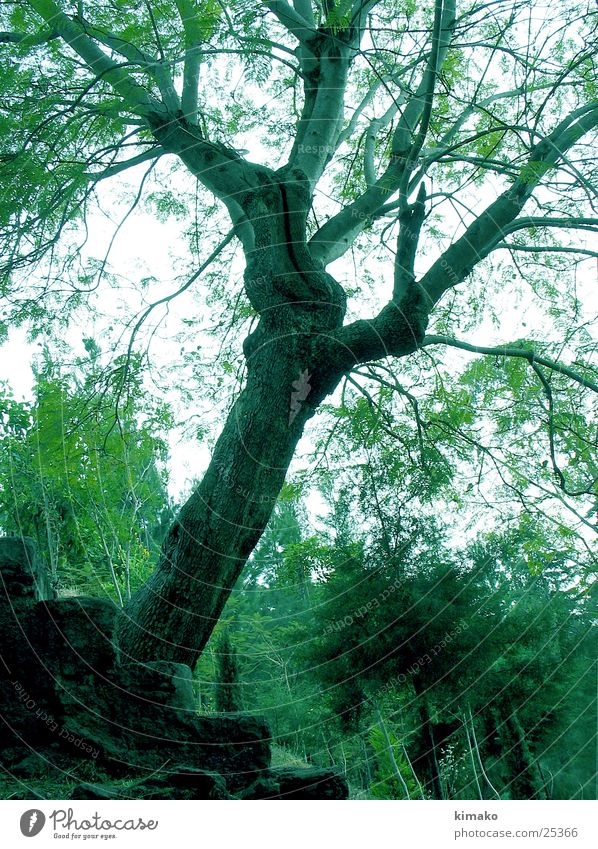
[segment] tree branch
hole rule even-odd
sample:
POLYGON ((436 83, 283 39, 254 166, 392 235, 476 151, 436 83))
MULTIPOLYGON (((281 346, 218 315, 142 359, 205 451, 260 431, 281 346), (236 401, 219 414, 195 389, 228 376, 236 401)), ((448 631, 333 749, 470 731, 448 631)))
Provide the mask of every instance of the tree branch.
POLYGON ((119 162, 109 166, 99 173, 88 173, 89 178, 96 182, 109 178, 129 169, 152 159, 156 159, 165 154, 164 150, 159 146, 126 160, 119 162))
POLYGON ((53 0, 27 0, 32 9, 44 19, 51 29, 67 43, 84 61, 93 72, 111 84, 117 93, 123 97, 132 111, 145 118, 158 114, 164 114, 165 110, 163 105, 152 97, 131 77, 127 71, 109 58, 86 33, 83 25, 65 15, 53 0))
POLYGON ((377 178, 375 160, 375 146, 381 129, 388 125, 406 99, 406 94, 403 90, 397 99, 396 97, 393 103, 380 118, 371 120, 366 132, 364 145, 363 164, 364 174, 367 187, 369 188, 375 185, 377 178))
POLYGON ((549 446, 552 468, 560 488, 568 497, 578 497, 585 495, 592 494, 595 481, 592 482, 592 489, 588 488, 573 492, 569 491, 564 475, 558 464, 556 455, 553 393, 549 382, 537 362, 532 361, 531 366, 538 377, 542 386, 547 400, 548 406, 547 410, 549 446))
POLYGON ((519 230, 533 228, 552 227, 566 229, 570 228, 575 229, 587 230, 593 232, 598 228, 598 218, 553 218, 537 216, 526 216, 515 220, 510 224, 505 226, 502 231, 502 235, 508 235, 519 230))
POLYGON ((594 258, 598 258, 598 251, 594 251, 579 247, 569 246, 547 245, 541 246, 528 244, 501 242, 496 246, 496 250, 501 250, 517 251, 533 253, 553 252, 560 253, 571 253, 594 258))
POLYGON ((264 4, 278 19, 282 24, 300 43, 304 43, 308 38, 316 35, 316 30, 301 14, 284 0, 264 0, 264 4))
POLYGON ((34 34, 11 32, 0 32, 0 43, 9 43, 18 44, 24 47, 33 47, 50 41, 59 37, 57 33, 51 30, 46 31, 34 34))
POLYGON ((183 85, 181 101, 182 110, 185 117, 190 123, 197 123, 198 99, 199 75, 202 56, 201 45, 203 40, 199 14, 199 10, 196 8, 194 0, 175 0, 177 8, 185 32, 185 57, 183 75, 183 85))
POLYGON ((303 19, 309 23, 309 25, 315 28, 315 18, 312 7, 311 0, 293 0, 293 5, 296 11, 301 17, 303 19))
POLYGON ((243 197, 272 179, 272 171, 267 167, 248 162, 235 151, 219 143, 212 143, 203 136, 200 128, 189 123, 181 116, 175 117, 169 116, 168 120, 152 124, 152 130, 155 137, 165 151, 177 155, 197 178, 218 198, 226 205, 237 234, 246 252, 254 248, 254 230, 243 208, 243 197))
POLYGON ((137 334, 153 310, 159 306, 170 303, 174 299, 190 288, 191 286, 216 259, 225 247, 231 242, 235 234, 232 229, 221 241, 206 259, 184 284, 175 291, 149 304, 142 313, 132 329, 127 348, 125 364, 122 370, 122 375, 117 393, 116 406, 118 407, 130 368, 132 353, 137 334))
POLYGON ((592 381, 573 369, 547 357, 541 356, 530 350, 508 346, 496 346, 492 347, 476 345, 458 340, 448 336, 438 335, 426 335, 423 340, 420 347, 427 347, 433 345, 445 345, 473 353, 497 356, 505 356, 526 359, 532 366, 535 364, 543 366, 568 377, 581 385, 598 393, 598 383, 592 381))
POLYGON ((392 156, 404 160, 403 170, 408 174, 424 143, 429 125, 437 76, 445 60, 455 21, 456 0, 436 0, 430 57, 416 94, 409 102, 402 115, 392 139, 392 156), (419 130, 415 132, 419 123, 419 130))
POLYGON ((125 69, 114 62, 103 52, 86 32, 84 24, 65 15, 53 0, 28 0, 29 4, 85 62, 98 77, 106 80, 125 100, 128 108, 144 119, 164 151, 177 155, 207 188, 226 205, 238 236, 247 250, 252 249, 254 242, 253 230, 239 200, 241 194, 258 186, 258 174, 272 174, 268 168, 248 163, 233 150, 221 144, 214 144, 206 139, 199 128, 187 122, 179 112, 174 113, 146 92, 125 69))
POLYGON ((416 397, 402 386, 392 371, 379 363, 375 369, 371 364, 367 366, 367 372, 363 372, 358 369, 354 369, 352 373, 371 379, 395 392, 408 400, 413 410, 416 422, 418 437, 418 441, 422 468, 427 468, 427 463, 425 454, 424 437, 426 423, 422 420, 418 401, 416 397), (377 374, 376 368, 380 369, 385 370, 392 378, 393 383, 377 374))
POLYGON ((414 265, 420 235, 425 216, 426 189, 422 182, 415 204, 404 209, 399 216, 400 228, 397 243, 397 250, 395 261, 393 299, 396 303, 400 303, 415 282, 414 265))
MULTIPOLYGON (((514 184, 501 195, 467 228, 463 236, 450 246, 421 279, 420 285, 428 300, 430 309, 447 290, 462 282, 471 272, 475 265, 491 253, 509 232, 528 226, 537 226, 541 221, 550 223, 551 219, 525 219, 515 220, 546 172, 558 162, 561 156, 587 133, 598 126, 598 100, 571 113, 544 139, 533 147, 527 160, 514 184)), ((570 219, 556 219, 568 223, 570 219)))
POLYGON ((164 63, 159 59, 147 54, 142 50, 121 37, 106 30, 95 27, 82 19, 83 30, 90 36, 115 52, 119 53, 133 65, 138 65, 150 75, 160 90, 164 103, 169 110, 176 112, 180 106, 179 99, 169 72, 164 63))
POLYGON ((304 87, 304 102, 286 169, 300 169, 306 176, 313 189, 335 151, 343 122, 344 100, 349 65, 355 53, 339 34, 334 36, 325 31, 314 31, 313 37, 301 42, 298 52, 304 87))
POLYGON ((408 101, 393 135, 390 161, 382 176, 359 197, 326 222, 310 240, 310 248, 314 257, 326 265, 344 254, 364 227, 366 222, 376 215, 392 194, 401 188, 404 193, 412 170, 426 137, 432 107, 435 83, 439 72, 446 57, 453 31, 455 16, 455 0, 436 0, 435 15, 430 54, 418 88, 408 101))

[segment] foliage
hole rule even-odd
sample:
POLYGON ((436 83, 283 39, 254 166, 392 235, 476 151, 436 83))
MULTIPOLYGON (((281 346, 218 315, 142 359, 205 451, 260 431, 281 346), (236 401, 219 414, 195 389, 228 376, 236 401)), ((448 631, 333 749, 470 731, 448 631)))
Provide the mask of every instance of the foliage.
POLYGON ((5 386, 1 399, 2 419, 0 465, 0 522, 4 532, 33 537, 51 570, 56 590, 110 595, 122 603, 147 577, 171 511, 166 490, 165 460, 167 448, 161 433, 170 423, 167 407, 151 404, 140 383, 121 405, 118 420, 114 414, 114 393, 119 390, 115 375, 103 375, 90 357, 79 361, 71 372, 64 371, 45 352, 36 371, 33 402, 15 402, 5 386))
POLYGON ((55 0, 0 3, 0 179, 0 344, 18 324, 45 347, 36 369, 34 402, 17 402, 6 387, 0 393, 0 524, 4 531, 35 536, 59 589, 109 593, 128 605, 118 632, 131 657, 195 663, 224 611, 195 672, 203 709, 264 711, 278 743, 320 763, 339 762, 362 793, 443 797, 589 796, 592 693, 588 682, 595 659, 596 419, 595 315, 589 304, 595 277, 596 88, 596 13, 585 3, 501 2, 385 0, 363 4, 236 0, 102 0, 92 3, 55 0), (213 450, 208 469, 175 519, 166 491, 166 434, 176 423, 166 403, 176 391, 193 450, 205 439, 213 450), (92 326, 86 356, 67 369, 59 367, 62 333, 92 326), (564 768, 557 761, 569 728, 576 754, 564 768), (313 495, 325 503, 325 515, 313 523, 313 495))
MULTIPOLYGON (((539 798, 591 798, 593 787, 592 737, 596 703, 592 687, 595 664, 593 610, 589 594, 572 578, 584 571, 582 561, 572 562, 573 553, 553 547, 564 538, 526 516, 507 531, 481 534, 464 550, 448 549, 440 527, 403 520, 401 542, 394 557, 389 557, 380 529, 392 527, 392 501, 385 500, 382 518, 378 507, 368 542, 350 539, 367 523, 367 515, 352 515, 349 528, 341 507, 334 521, 335 536, 308 536, 287 502, 281 503, 254 558, 244 587, 232 595, 221 622, 239 652, 238 684, 245 708, 268 716, 277 743, 295 756, 324 765, 335 763, 345 769, 355 795, 377 798, 527 798, 535 792, 539 798), (286 567, 288 549, 294 559, 304 543, 306 556, 326 560, 327 570, 313 570, 306 593, 301 580, 289 584, 286 567), (568 764, 557 763, 564 733, 570 744, 568 764), (544 570, 537 571, 535 557, 543 557, 544 570)), ((217 682, 219 674, 203 664, 203 675, 217 682)))

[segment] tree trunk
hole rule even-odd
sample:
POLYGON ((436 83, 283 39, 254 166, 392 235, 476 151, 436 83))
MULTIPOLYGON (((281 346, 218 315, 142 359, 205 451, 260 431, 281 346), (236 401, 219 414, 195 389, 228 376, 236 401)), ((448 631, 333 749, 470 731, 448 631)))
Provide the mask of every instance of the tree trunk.
POLYGON ((429 779, 424 784, 431 788, 433 799, 445 799, 442 786, 442 779, 440 773, 434 736, 433 725, 425 693, 425 686, 418 681, 417 676, 413 676, 412 682, 420 717, 420 724, 419 729, 424 750, 418 759, 413 762, 418 769, 418 760, 429 779))
POLYGON ((118 626, 118 641, 123 657, 138 660, 165 659, 195 665, 243 567, 268 522, 305 423, 325 397, 339 382, 342 370, 325 368, 313 342, 342 324, 345 309, 344 294, 338 283, 310 260, 304 245, 293 240, 292 224, 283 227, 284 213, 269 217, 277 226, 276 234, 266 233, 247 263, 245 283, 249 298, 262 315, 255 332, 245 339, 243 347, 247 363, 247 383, 231 409, 204 478, 179 513, 165 539, 156 570, 125 607, 118 626))
POLYGON ((157 568, 148 581, 125 608, 119 629, 119 644, 123 653, 139 660, 168 659, 194 666, 249 555, 259 539, 269 519, 306 420, 313 411, 298 397, 307 393, 308 375, 291 339, 267 343, 250 366, 247 384, 231 410, 204 478, 182 509, 166 536, 157 568), (297 411, 292 421, 291 401, 295 392, 297 411), (306 384, 301 391, 293 390, 295 380, 306 384))
POLYGON ((427 316, 420 291, 413 292, 404 304, 389 303, 378 319, 342 328, 346 305, 344 289, 312 257, 306 243, 306 219, 311 200, 302 175, 277 173, 277 179, 265 178, 263 187, 244 193, 243 204, 256 237, 252 249, 246 251, 245 289, 253 307, 261 316, 257 329, 243 343, 247 365, 247 383, 229 414, 204 478, 180 512, 166 536, 156 571, 125 607, 116 634, 123 657, 140 660, 165 659, 195 665, 250 554, 266 527, 306 421, 354 364, 390 354, 400 356, 415 350, 423 337, 427 316))
POLYGON ((511 799, 521 800, 534 799, 546 799, 547 796, 537 763, 530 749, 523 727, 515 709, 505 714, 500 733, 504 752, 503 756, 509 768, 508 785, 511 799))

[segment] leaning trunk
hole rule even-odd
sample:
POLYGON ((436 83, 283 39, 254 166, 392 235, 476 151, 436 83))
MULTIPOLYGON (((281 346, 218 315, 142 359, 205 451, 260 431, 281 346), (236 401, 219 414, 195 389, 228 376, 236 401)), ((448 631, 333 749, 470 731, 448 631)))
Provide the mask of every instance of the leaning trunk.
POLYGON ((123 654, 137 660, 168 659, 194 666, 249 555, 257 543, 269 519, 306 420, 314 412, 303 397, 309 395, 309 378, 292 338, 266 344, 250 358, 247 384, 230 412, 203 480, 184 506, 167 534, 158 565, 148 581, 125 608, 119 629, 119 643, 123 654))
POLYGON ((505 714, 500 731, 505 760, 508 767, 508 786, 511 799, 523 800, 534 799, 546 799, 546 792, 537 763, 529 746, 523 727, 515 709, 505 714))
POLYGON ((263 234, 263 242, 248 259, 244 282, 251 301, 262 316, 256 330, 246 339, 243 348, 247 363, 247 383, 228 415, 205 476, 183 508, 167 534, 155 572, 125 608, 119 625, 118 640, 123 656, 138 660, 164 659, 195 665, 249 556, 268 523, 296 447, 306 423, 324 397, 337 385, 343 371, 326 367, 316 352, 318 339, 343 322, 345 302, 341 287, 309 258, 301 226, 294 241, 290 225, 284 227, 284 211, 266 218, 277 231, 263 234))
POLYGON ((346 338, 336 337, 345 315, 346 297, 343 288, 313 259, 306 243, 306 218, 312 200, 303 174, 277 172, 276 179, 264 177, 262 188, 246 192, 242 200, 254 233, 254 246, 246 252, 245 290, 260 319, 257 329, 245 341, 243 348, 247 363, 247 383, 227 418, 205 477, 181 511, 165 539, 157 568, 144 586, 125 607, 117 635, 122 655, 137 660, 165 659, 195 665, 250 554, 267 525, 305 423, 354 364, 388 355, 402 356, 415 350, 426 323, 419 321, 421 296, 418 292, 404 304, 390 303, 382 312, 382 320, 355 322, 346 338))

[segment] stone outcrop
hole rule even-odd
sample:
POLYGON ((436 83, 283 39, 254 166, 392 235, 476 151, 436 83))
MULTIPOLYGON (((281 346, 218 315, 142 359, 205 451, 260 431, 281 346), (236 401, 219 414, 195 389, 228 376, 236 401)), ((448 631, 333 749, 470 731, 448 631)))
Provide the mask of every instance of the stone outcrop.
POLYGON ((180 767, 177 771, 166 771, 162 774, 138 781, 127 787, 105 784, 81 783, 74 788, 71 794, 71 799, 174 799, 178 800, 209 799, 223 800, 235 798, 229 792, 221 775, 190 768, 180 767))
POLYGON ((262 773, 253 785, 246 789, 243 794, 243 799, 317 799, 321 800, 328 799, 342 800, 347 798, 348 792, 346 780, 340 773, 332 769, 301 767, 280 767, 267 770, 262 773))
MULTIPOLYGON (((177 771, 165 772, 157 776, 141 780, 125 788, 116 785, 83 783, 73 788, 71 799, 113 799, 134 798, 175 799, 232 799, 221 776, 217 774, 179 766, 177 771)), ((347 787, 345 779, 333 770, 289 767, 264 770, 256 780, 239 794, 240 798, 248 800, 279 799, 330 799, 341 800, 347 798, 347 787)))
POLYGON ((188 799, 215 798, 347 798, 347 788, 343 778, 331 770, 270 769, 269 729, 264 720, 248 715, 201 715, 197 712, 190 667, 170 662, 128 663, 119 654, 112 637, 118 609, 110 600, 83 597, 55 598, 48 577, 31 541, 11 538, 0 539, 0 735, 2 742, 1 764, 7 773, 24 778, 69 773, 72 763, 92 762, 106 774, 121 780, 121 785, 80 783, 70 798, 165 798, 188 799), (123 791, 122 778, 131 778, 123 791))

